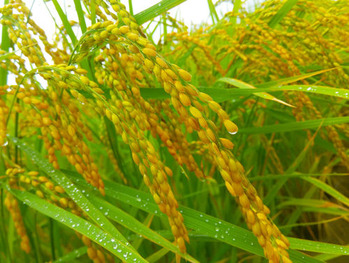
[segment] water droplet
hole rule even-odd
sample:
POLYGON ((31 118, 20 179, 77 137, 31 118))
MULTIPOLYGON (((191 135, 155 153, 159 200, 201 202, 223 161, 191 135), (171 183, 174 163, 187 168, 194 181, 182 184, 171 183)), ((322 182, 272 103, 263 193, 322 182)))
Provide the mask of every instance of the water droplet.
POLYGON ((233 131, 235 132, 229 132, 229 134, 233 135, 237 134, 238 131, 233 131))

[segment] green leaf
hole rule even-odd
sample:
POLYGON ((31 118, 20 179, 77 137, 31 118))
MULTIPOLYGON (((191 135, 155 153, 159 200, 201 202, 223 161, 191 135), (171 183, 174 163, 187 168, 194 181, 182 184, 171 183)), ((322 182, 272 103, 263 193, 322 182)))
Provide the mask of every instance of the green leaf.
POLYGON ((91 201, 96 207, 100 207, 100 211, 104 214, 108 214, 108 217, 128 229, 144 237, 168 250, 180 255, 183 258, 191 262, 198 262, 198 261, 186 254, 181 253, 178 247, 177 247, 166 239, 161 236, 141 223, 133 217, 122 210, 118 208, 104 200, 96 196, 95 194, 91 193, 89 197, 91 201))
POLYGON ((312 129, 316 129, 322 126, 322 127, 331 125, 347 123, 349 122, 349 117, 333 117, 331 118, 327 118, 314 120, 310 120, 297 122, 293 122, 282 124, 268 125, 261 127, 251 127, 243 128, 239 129, 239 133, 251 134, 274 133, 287 132, 301 130, 312 129))
MULTIPOLYGON (((303 212, 304 211, 308 211, 320 213, 332 214, 339 215, 343 217, 349 215, 349 210, 337 204, 327 201, 323 200, 298 198, 292 198, 290 199, 277 205, 278 209, 281 209, 288 206, 293 207, 301 208, 303 212)), ((308 223, 304 223, 305 225, 308 223)), ((317 221, 316 223, 313 224, 317 224, 317 221)), ((288 224, 287 226, 284 227, 288 227, 288 224)), ((303 224, 298 224, 301 225, 303 224)))
MULTIPOLYGON (((93 205, 81 191, 80 189, 75 186, 72 182, 65 174, 58 170, 55 170, 52 166, 47 160, 42 158, 39 154, 17 138, 10 136, 8 138, 24 152, 25 152, 30 159, 42 170, 61 186, 77 205, 96 223, 104 230, 115 238, 125 243, 127 243, 126 239, 104 215, 93 205)), ((133 253, 137 253, 135 249, 133 253)))
POLYGON ((13 189, 8 189, 12 194, 27 205, 43 214, 52 218, 70 228, 86 236, 93 241, 103 247, 122 260, 128 260, 131 262, 137 261, 138 262, 146 262, 135 250, 126 243, 119 240, 114 236, 93 224, 78 216, 52 204, 44 200, 33 194, 13 189))
POLYGON ((57 0, 52 0, 52 1, 59 16, 71 40, 73 45, 74 45, 77 43, 77 39, 74 32, 73 33, 72 27, 70 24, 66 15, 63 11, 60 5, 57 0))
POLYGON ((318 188, 322 190, 336 199, 346 205, 349 206, 349 198, 345 196, 341 193, 329 185, 323 182, 318 179, 309 177, 302 177, 302 179, 314 185, 318 188))
MULTIPOLYGON (((241 89, 210 88, 197 88, 201 91, 209 95, 217 102, 222 102, 236 99, 240 96, 246 96, 255 95, 265 99, 272 100, 288 106, 290 105, 278 99, 271 95, 266 93, 286 91, 298 91, 331 96, 349 100, 349 91, 346 89, 335 88, 326 86, 308 85, 291 85, 281 86, 275 87, 276 83, 271 83, 267 85, 267 83, 260 85, 263 88, 257 88, 258 93, 254 88, 243 88, 240 81, 232 79, 228 79, 231 85, 233 83, 241 89), (267 87, 269 85, 272 87, 267 87)), ((159 88, 140 88, 141 94, 145 99, 166 99, 170 98, 170 95, 166 93, 163 89, 159 88)), ((250 84, 245 83, 246 85, 250 84)), ((223 79, 217 80, 219 81, 223 79)))
POLYGON ((344 255, 349 255, 349 247, 347 246, 343 246, 334 244, 318 242, 314 241, 304 240, 296 238, 288 238, 290 242, 292 248, 294 249, 311 252, 321 253, 325 254, 344 255))
POLYGON ((141 25, 148 21, 149 21, 160 15, 165 12, 177 6, 187 0, 162 0, 162 1, 137 14, 136 13, 135 18, 138 24, 141 25))
POLYGON ((274 28, 288 13, 298 1, 299 0, 288 0, 278 11, 271 19, 268 24, 270 26, 268 27, 274 28))
POLYGON ((342 89, 329 87, 325 86, 307 85, 290 85, 286 86, 282 86, 278 88, 275 88, 265 89, 270 92, 277 91, 299 91, 312 93, 326 95, 332 96, 345 99, 349 99, 349 91, 346 89, 342 89))
POLYGON ((277 79, 278 80, 268 82, 261 84, 256 85, 257 88, 267 88, 283 86, 283 85, 299 81, 299 80, 303 80, 320 74, 330 71, 335 69, 336 68, 331 68, 329 69, 325 69, 309 73, 299 75, 285 78, 277 79))
POLYGON ((212 23, 215 24, 219 21, 219 18, 214 5, 212 1, 213 0, 207 0, 208 6, 209 6, 210 14, 212 19, 212 23))
POLYGON ((129 11, 132 17, 134 15, 133 10, 133 5, 132 0, 128 0, 129 6, 129 11))
POLYGON ((82 8, 81 1, 77 0, 74 0, 75 8, 79 19, 79 23, 82 33, 85 33, 87 29, 85 20, 84 15, 83 9, 82 8))
POLYGON ((316 213, 324 214, 337 215, 342 217, 344 216, 348 216, 349 214, 349 213, 345 211, 342 209, 327 207, 322 208, 316 207, 306 207, 301 210, 305 212, 316 213))
POLYGON ((91 22, 92 24, 96 24, 96 5, 95 1, 90 1, 90 5, 91 11, 90 9, 91 15, 91 22))
MULTIPOLYGON (((247 83, 240 80, 235 79, 231 78, 222 78, 217 81, 219 82, 223 82, 228 84, 233 85, 241 89, 255 89, 257 88, 247 83)), ((283 101, 278 99, 271 95, 265 92, 258 92, 253 94, 264 99, 271 100, 282 104, 291 107, 295 107, 283 101)))

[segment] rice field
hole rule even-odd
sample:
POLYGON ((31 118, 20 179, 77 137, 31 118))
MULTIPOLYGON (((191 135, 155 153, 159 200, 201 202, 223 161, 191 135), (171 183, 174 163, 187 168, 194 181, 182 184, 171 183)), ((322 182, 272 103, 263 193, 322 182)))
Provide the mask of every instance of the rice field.
POLYGON ((340 263, 349 261, 349 187, 349 87, 349 6, 346 0, 267 0, 250 10, 240 1, 202 1, 210 10, 211 22, 188 26, 178 17, 172 17, 168 11, 186 0, 165 0, 136 14, 131 0, 127 8, 118 0, 74 1, 70 3, 76 12, 77 21, 71 20, 60 0, 50 0, 52 19, 55 25, 53 38, 35 22, 30 5, 20 0, 5 0, 0 9, 1 36, 0 61, 0 262, 201 262, 340 263), (216 11, 224 2, 233 2, 233 8, 223 16, 216 11))

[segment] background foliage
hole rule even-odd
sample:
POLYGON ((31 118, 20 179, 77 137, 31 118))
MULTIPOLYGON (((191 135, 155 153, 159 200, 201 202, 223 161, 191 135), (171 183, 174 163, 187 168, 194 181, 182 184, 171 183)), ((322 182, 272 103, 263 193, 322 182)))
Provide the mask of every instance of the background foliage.
POLYGON ((0 8, 2 31, 0 57, 0 145, 1 229, 0 254, 1 262, 74 262, 92 260, 96 262, 170 262, 183 260, 194 262, 346 262, 348 258, 348 145, 349 131, 348 84, 349 8, 346 1, 276 0, 266 1, 253 12, 247 12, 240 1, 234 1, 234 9, 220 18, 215 9, 222 1, 208 1, 213 24, 194 25, 191 29, 165 12, 184 0, 165 0, 133 17, 119 1, 73 1, 79 21, 70 21, 57 0, 52 0, 59 18, 54 42, 50 42, 45 33, 32 19, 30 10, 20 0, 8 1, 0 8), (164 32, 159 41, 154 44, 153 33, 145 27, 149 20, 164 32))

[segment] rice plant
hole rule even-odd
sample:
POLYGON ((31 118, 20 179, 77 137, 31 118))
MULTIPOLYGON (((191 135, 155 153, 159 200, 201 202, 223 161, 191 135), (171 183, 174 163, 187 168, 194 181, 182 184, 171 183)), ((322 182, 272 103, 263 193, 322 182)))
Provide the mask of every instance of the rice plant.
POLYGON ((233 9, 221 17, 215 9, 224 1, 202 1, 209 6, 212 23, 188 27, 177 17, 173 17, 166 11, 181 4, 184 0, 165 0, 137 14, 133 14, 132 0, 128 9, 118 0, 100 1, 72 1, 79 21, 71 21, 58 0, 52 0, 53 8, 49 8, 56 26, 54 42, 36 22, 29 7, 21 0, 6 0, 0 9, 2 30, 0 56, 0 151, 1 227, 0 262, 309 262, 347 262, 349 253, 348 197, 349 143, 348 72, 349 44, 349 6, 345 0, 268 0, 251 12, 238 0, 233 1, 233 9), (159 40, 155 39, 154 32, 163 32, 159 40), (150 30, 149 24, 155 25, 156 30, 150 30))

